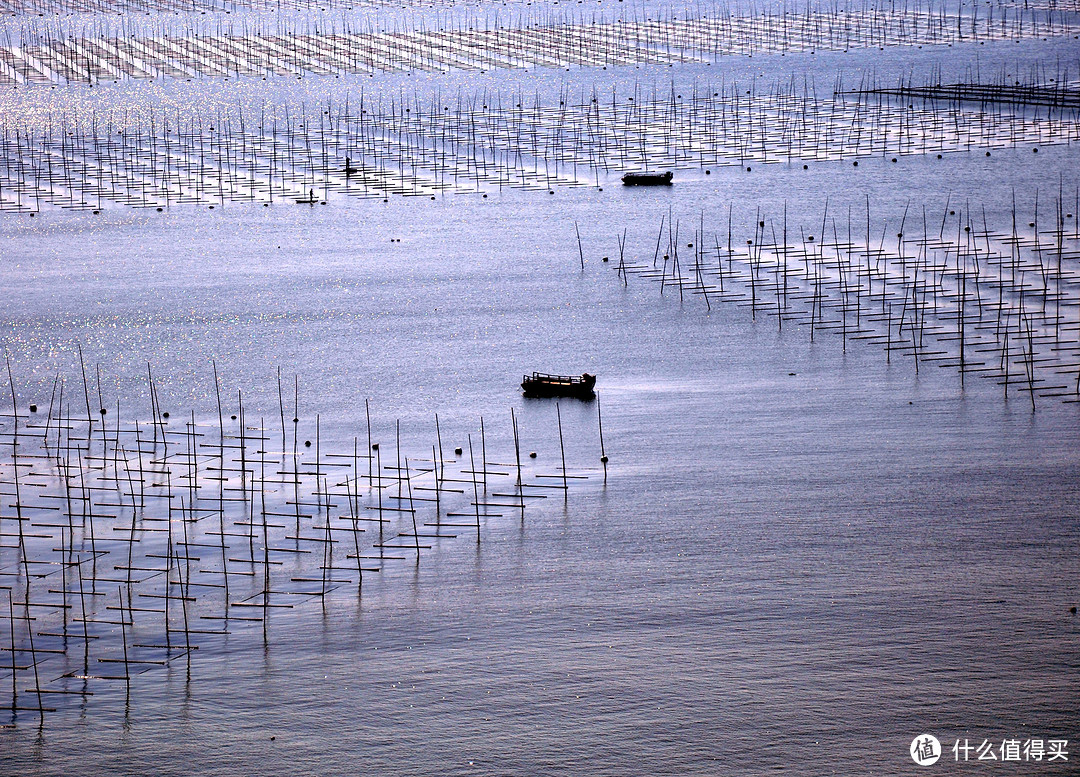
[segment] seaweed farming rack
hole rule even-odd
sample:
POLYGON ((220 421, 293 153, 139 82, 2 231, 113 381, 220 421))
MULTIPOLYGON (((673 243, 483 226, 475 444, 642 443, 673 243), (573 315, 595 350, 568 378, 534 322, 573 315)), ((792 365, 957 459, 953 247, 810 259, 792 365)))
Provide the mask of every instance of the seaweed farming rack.
POLYGON ((467 444, 444 450, 444 434, 436 414, 429 447, 411 455, 402 445, 400 421, 395 425, 391 445, 380 445, 367 411, 367 428, 346 450, 328 451, 320 435, 320 417, 300 421, 298 388, 291 403, 282 398, 276 419, 253 418, 239 393, 229 400, 220 396, 217 414, 176 416, 163 409, 154 376, 147 372, 151 409, 145 421, 122 419, 120 405, 108 406, 86 378, 69 382, 57 375, 46 404, 21 404, 11 380, 12 412, 3 414, 0 440, 0 685, 7 690, 0 709, 14 720, 79 706, 96 694, 129 700, 134 679, 167 681, 163 668, 218 649, 225 634, 239 633, 270 642, 276 616, 314 601, 328 607, 334 591, 352 591, 351 600, 362 595, 364 578, 403 563, 420 565, 425 555, 459 536, 480 544, 483 530, 499 519, 520 521, 543 500, 558 496, 560 504, 591 472, 567 469, 561 414, 556 406, 559 457, 556 464, 528 452, 514 410, 507 414, 513 446, 497 454, 481 417, 478 434, 466 433, 467 444))
POLYGON ((1076 218, 1080 192, 1068 202, 1063 191, 1040 212, 1038 200, 1026 230, 1014 220, 1010 231, 991 231, 980 208, 947 203, 941 213, 910 212, 897 224, 871 226, 869 202, 864 213, 825 211, 813 232, 788 224, 786 213, 771 216, 761 213, 748 237, 734 238, 731 225, 714 231, 706 228, 703 216, 679 237, 679 223, 663 222, 655 242, 631 252, 638 258, 627 258, 625 237, 620 237, 617 273, 625 285, 633 278, 654 282, 662 294, 701 301, 706 309, 726 304, 748 309, 752 317, 771 317, 779 328, 804 327, 812 341, 819 331, 839 335, 844 349, 856 342, 882 346, 888 359, 905 358, 918 370, 922 364, 957 370, 962 385, 968 374, 997 380, 1005 398, 1020 393, 1035 410, 1038 398, 1080 403, 1080 236, 1076 218))
POLYGON ((126 25, 110 28, 106 17, 85 25, 47 20, 29 25, 0 49, 0 86, 86 84, 133 79, 321 76, 393 72, 594 67, 718 62, 721 57, 911 46, 923 46, 1068 37, 1077 34, 1074 14, 1006 5, 968 12, 932 2, 899 5, 882 3, 847 9, 808 7, 802 12, 730 14, 727 8, 697 7, 693 13, 668 11, 654 18, 637 8, 610 17, 552 9, 446 18, 412 23, 332 16, 317 19, 195 17, 181 21, 161 20, 150 33, 128 32, 126 25))
POLYGON ((286 103, 259 113, 224 109, 213 115, 155 109, 87 116, 49 115, 31 122, 15 117, 0 118, 0 211, 35 212, 51 207, 94 211, 109 206, 164 208, 179 204, 223 206, 229 203, 325 202, 335 196, 370 198, 489 192, 503 187, 552 192, 556 186, 603 186, 614 175, 651 165, 667 169, 697 169, 852 160, 963 152, 990 154, 992 150, 1076 143, 1080 138, 1080 108, 1059 105, 942 103, 926 99, 920 105, 864 87, 860 93, 817 97, 810 84, 791 81, 764 88, 755 83, 696 87, 692 92, 633 89, 631 94, 561 93, 557 100, 512 93, 357 95, 316 105, 286 103))

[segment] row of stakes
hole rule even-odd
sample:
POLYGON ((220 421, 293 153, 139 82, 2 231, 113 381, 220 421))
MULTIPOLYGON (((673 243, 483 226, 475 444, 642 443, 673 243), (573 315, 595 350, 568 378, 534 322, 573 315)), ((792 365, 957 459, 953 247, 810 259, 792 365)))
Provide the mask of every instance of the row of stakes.
MULTIPOLYGON (((93 14, 103 15, 165 13, 241 13, 247 11, 279 11, 310 10, 339 12, 372 7, 455 9, 483 5, 479 0, 362 0, 0 0, 0 14, 23 15, 60 15, 93 14)), ((995 0, 982 4, 988 13, 996 9, 1017 9, 1057 12, 1080 12, 1080 4, 1075 0, 995 0)), ((752 2, 725 2, 720 6, 724 15, 770 13, 770 9, 758 6, 752 2)), ((862 1, 831 5, 834 11, 866 11, 878 5, 862 1)), ((937 7, 930 3, 924 6, 928 12, 943 18, 956 12, 942 4, 937 7)), ((804 11, 795 3, 785 4, 780 12, 795 15, 804 11)), ((899 3, 906 7, 920 7, 923 3, 916 1, 899 3)), ((518 5, 533 6, 532 0, 518 0, 518 5)), ((804 10, 820 4, 803 1, 804 10)), ((573 5, 575 0, 564 0, 563 5, 573 5)), ((559 0, 552 0, 551 6, 560 6, 559 0)))
MULTIPOLYGON (((958 370, 962 387, 968 373, 993 378, 1002 386, 1003 396, 1025 393, 1034 412, 1037 397, 1080 403, 1080 232, 1077 227, 1080 192, 1078 187, 1068 199, 1063 191, 1041 210, 1037 194, 1027 230, 1019 223, 1014 202, 1010 229, 992 232, 982 208, 947 200, 941 213, 906 209, 895 233, 887 223, 872 227, 869 198, 863 212, 825 208, 814 230, 788 223, 786 204, 782 213, 769 215, 759 212, 750 237, 735 237, 731 223, 707 229, 704 214, 686 224, 662 215, 656 239, 630 246, 626 231, 617 238, 618 262, 605 257, 625 286, 634 278, 655 282, 662 294, 700 300, 706 310, 719 303, 748 308, 752 317, 772 317, 780 330, 792 325, 807 327, 811 341, 820 330, 840 334, 844 350, 855 341, 881 345, 890 361, 896 355, 910 359, 917 373, 921 363, 958 370)), ((585 256, 578 232, 579 259, 584 270, 585 256)))
MULTIPOLYGON (((24 16, 29 15, 109 15, 175 13, 194 13, 203 14, 220 13, 313 11, 338 12, 381 7, 397 9, 407 8, 450 9, 482 5, 484 0, 0 0, 0 15, 24 16)), ((1065 10, 1076 0, 1048 0, 1051 10, 1065 10)), ((1014 0, 995 0, 996 4, 1015 5, 1014 0)), ((531 5, 533 0, 515 0, 520 4, 531 5)), ((556 6, 560 0, 553 0, 556 6)))
MULTIPOLYGON (((305 10, 340 11, 363 7, 432 7, 464 5, 469 4, 467 0, 363 0, 0 0, 0 15, 82 15, 86 14, 109 15, 162 13, 238 13, 246 11, 282 11, 305 10)), ((478 4, 481 0, 472 0, 472 4, 478 4)))
POLYGON ((672 11, 655 19, 632 7, 627 18, 596 19, 596 14, 572 11, 553 16, 548 8, 480 19, 456 13, 441 21, 399 21, 385 29, 369 18, 334 17, 324 22, 284 17, 171 22, 164 18, 151 29, 132 31, 97 20, 87 26, 32 21, 19 30, 6 29, 6 45, 0 47, 0 85, 89 84, 134 79, 255 77, 465 71, 508 69, 635 66, 718 62, 724 56, 832 51, 901 46, 934 46, 1074 36, 1079 33, 1073 13, 1003 7, 962 6, 928 0, 909 4, 882 3, 855 8, 808 7, 802 12, 732 15, 723 7, 696 8, 682 15, 672 11))
MULTIPOLYGON (((1080 140, 1080 106, 1074 105, 1076 90, 1043 91, 1038 83, 950 85, 944 99, 889 94, 890 88, 866 79, 848 89, 839 78, 826 98, 818 95, 812 81, 791 79, 785 82, 696 85, 686 95, 674 87, 633 88, 620 93, 561 90, 557 99, 494 91, 453 94, 358 94, 316 105, 283 103, 271 115, 226 109, 212 115, 122 107, 105 116, 52 114, 36 117, 32 125, 22 116, 0 116, 0 211, 33 213, 48 207, 97 211, 109 204, 161 209, 180 203, 224 206, 231 202, 324 204, 333 194, 384 200, 391 195, 434 197, 442 192, 487 193, 504 187, 553 192, 555 186, 603 186, 611 173, 645 168, 704 169, 786 163, 869 159, 962 152, 991 154, 993 150, 1073 143, 1080 140), (966 87, 973 93, 970 100, 955 95, 966 87), (1055 94, 1056 105, 1041 98, 1055 94)), ((1053 84, 1071 83, 1069 68, 1059 69, 1053 84)))
MULTIPOLYGON (((8 687, 10 703, 0 705, 14 724, 25 712, 43 724, 47 713, 64 709, 120 682, 128 703, 133 677, 182 660, 188 665, 198 649, 218 650, 230 629, 270 639, 272 613, 282 613, 315 599, 326 605, 330 592, 352 585, 361 597, 364 577, 406 560, 419 565, 424 551, 464 533, 481 542, 482 526, 507 515, 525 523, 526 508, 559 493, 566 501, 574 483, 587 479, 591 470, 568 468, 560 405, 555 404, 559 462, 549 473, 536 469, 536 452, 525 453, 518 414, 509 410, 512 450, 499 461, 490 452, 491 435, 481 417, 478 434, 467 433, 467 444, 444 452, 439 417, 435 415, 431 450, 414 457, 403 450, 400 420, 394 424, 394 452, 388 455, 373 436, 370 403, 365 402, 366 434, 345 451, 324 451, 320 417, 315 416, 313 440, 301 440, 299 381, 285 391, 278 371, 278 423, 253 419, 240 394, 223 399, 214 367, 217 414, 199 421, 193 411, 179 423, 162 407, 155 376, 147 369, 150 421, 122 421, 120 404, 106 408, 99 375, 68 381, 57 375, 46 404, 20 404, 8 363, 12 413, 2 415, 0 479, 0 687, 8 687)), ((597 431, 605 481, 607 468, 599 401, 596 397, 597 431)))

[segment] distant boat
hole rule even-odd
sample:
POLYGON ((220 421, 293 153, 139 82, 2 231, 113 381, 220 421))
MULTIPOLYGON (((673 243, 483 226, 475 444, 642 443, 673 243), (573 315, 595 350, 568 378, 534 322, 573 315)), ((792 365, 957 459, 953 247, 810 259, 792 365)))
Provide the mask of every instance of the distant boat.
POLYGON ((535 372, 530 375, 523 376, 521 386, 526 397, 568 397, 589 400, 595 397, 594 388, 597 377, 586 372, 580 376, 570 376, 554 375, 535 372))
POLYGON ((622 181, 624 185, 671 185, 673 177, 672 171, 662 172, 628 172, 622 176, 622 181))

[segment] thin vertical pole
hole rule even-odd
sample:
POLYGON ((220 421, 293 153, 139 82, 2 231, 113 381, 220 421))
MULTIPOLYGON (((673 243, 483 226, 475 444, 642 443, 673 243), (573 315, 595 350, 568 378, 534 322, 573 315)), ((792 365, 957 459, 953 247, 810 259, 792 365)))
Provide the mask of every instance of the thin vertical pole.
POLYGON ((479 502, 479 496, 477 487, 475 465, 473 453, 473 447, 470 433, 468 439, 470 458, 471 479, 474 493, 474 504, 476 519, 477 541, 479 545, 480 542, 480 525, 479 502))
POLYGON ((561 421, 561 412, 559 403, 556 403, 557 417, 562 465, 562 473, 564 489, 564 499, 568 497, 568 490, 564 443, 561 421))

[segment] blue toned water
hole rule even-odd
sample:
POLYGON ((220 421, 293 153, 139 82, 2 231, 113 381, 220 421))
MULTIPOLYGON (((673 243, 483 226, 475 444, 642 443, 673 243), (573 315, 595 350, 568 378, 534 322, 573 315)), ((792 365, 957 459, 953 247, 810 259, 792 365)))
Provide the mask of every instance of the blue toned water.
MULTIPOLYGON (((49 387, 55 364, 70 370, 76 341, 125 402, 140 403, 145 361, 154 363, 168 405, 211 413, 209 360, 273 416, 276 367, 302 375, 302 405, 322 415, 324 439, 344 445, 363 430, 363 398, 375 400, 377 433, 385 440, 398 417, 422 450, 435 411, 447 429, 472 429, 481 414, 492 429, 512 405, 552 453, 550 406, 520 400, 515 376, 536 366, 599 373, 610 471, 525 515, 487 522, 481 546, 463 535, 365 581, 361 599, 350 586, 269 619, 267 632, 243 624, 193 658, 136 677, 127 703, 109 688, 49 718, 42 732, 24 712, 17 728, 2 731, 4 762, 11 773, 229 773, 574 774, 578 773, 904 773, 910 738, 926 729, 943 739, 1074 736, 1078 621, 1067 609, 1076 602, 1078 505, 1075 405, 1048 402, 1033 414, 1020 396, 1003 401, 994 381, 969 378, 963 391, 954 370, 922 369, 867 344, 842 350, 840 337, 750 319, 749 310, 660 295, 642 281, 624 288, 593 252, 583 274, 567 245, 567 219, 555 209, 535 209, 536 218, 506 220, 507 203, 452 201, 432 208, 423 231, 403 231, 411 212, 374 203, 348 208, 170 214, 165 224, 63 216, 9 229, 8 245, 21 245, 7 343, 26 395, 49 387), (264 263, 259 255, 268 238, 284 260, 264 263), (478 257, 471 234, 499 234, 478 257), (47 279, 58 272, 79 282, 65 288, 47 279), (191 239, 178 251, 170 238, 183 232, 191 239)), ((599 454, 593 407, 571 405, 564 412, 571 458, 594 469, 599 454)))
MULTIPOLYGON (((366 434, 365 399, 387 464, 399 420, 404 451, 429 456, 437 412, 447 448, 476 440, 484 416, 492 460, 509 461, 511 407, 541 470, 555 472, 559 454, 554 405, 521 399, 518 376, 533 369, 598 374, 608 468, 602 473, 595 404, 561 403, 568 469, 589 477, 517 514, 485 519, 480 544, 467 529, 365 576, 361 594, 351 584, 269 614, 265 623, 231 621, 228 636, 201 636, 199 651, 119 683, 93 683, 94 695, 58 699, 41 728, 34 711, 0 719, 0 773, 15 775, 121 774, 666 775, 891 775, 920 773, 907 752, 914 735, 931 732, 947 747, 939 773, 975 773, 986 764, 956 764, 949 749, 956 740, 1080 739, 1080 619, 1068 610, 1080 603, 1080 403, 1004 392, 995 380, 913 361, 910 354, 824 332, 736 304, 678 292, 641 276, 617 277, 618 237, 626 229, 629 260, 650 264, 661 217, 726 238, 729 208, 739 241, 761 213, 775 222, 787 205, 791 231, 818 232, 826 197, 843 233, 849 208, 858 226, 869 196, 875 232, 895 233, 907 208, 921 231, 924 205, 932 225, 949 202, 984 211, 991 230, 1009 231, 1013 189, 1021 212, 1075 186, 1075 146, 1041 147, 1036 165, 1028 148, 848 163, 783 164, 680 172, 672 189, 585 188, 375 201, 336 197, 326 206, 175 206, 161 213, 107 207, 100 215, 54 211, 0 218, 4 342, 20 403, 46 405, 57 370, 78 384, 78 348, 126 419, 149 417, 146 364, 151 363, 162 407, 206 423, 216 418, 213 363, 229 396, 242 390, 248 419, 264 417, 276 436, 278 368, 289 392, 297 375, 305 433, 319 414, 322 446, 343 453, 366 434), (580 266, 574 223, 581 231, 585 268, 580 266)), ((994 763, 994 774, 1065 775, 1080 756, 1065 762, 994 763)), ((288 571, 311 575, 313 563, 300 559, 288 571)), ((58 659, 49 659, 43 680, 54 683, 58 659)), ((0 559, 9 571, 17 557, 5 548, 0 559)))

